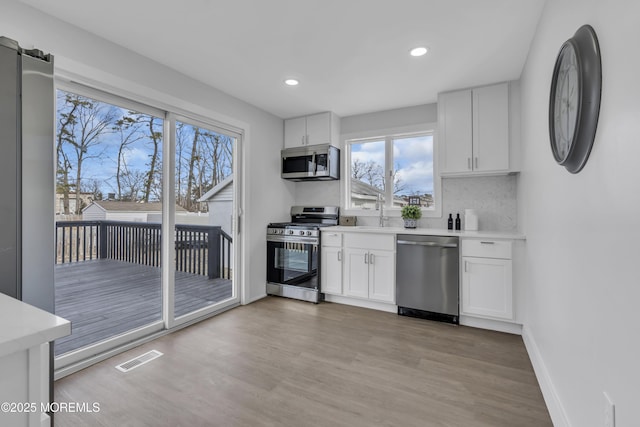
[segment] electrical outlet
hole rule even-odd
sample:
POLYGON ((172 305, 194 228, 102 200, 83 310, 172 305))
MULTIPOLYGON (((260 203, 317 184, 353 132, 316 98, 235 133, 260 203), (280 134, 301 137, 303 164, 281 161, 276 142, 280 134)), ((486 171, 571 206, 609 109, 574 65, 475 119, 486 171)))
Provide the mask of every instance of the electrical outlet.
POLYGON ((605 405, 604 410, 604 416, 605 420, 604 427, 615 427, 615 406, 610 398, 606 392, 603 392, 605 405))

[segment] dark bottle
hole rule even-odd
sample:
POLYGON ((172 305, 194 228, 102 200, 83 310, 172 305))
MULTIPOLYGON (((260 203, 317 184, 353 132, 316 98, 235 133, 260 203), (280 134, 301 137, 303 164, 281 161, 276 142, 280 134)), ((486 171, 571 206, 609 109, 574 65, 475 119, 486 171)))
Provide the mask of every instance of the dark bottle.
POLYGON ((449 215, 448 222, 448 230, 453 230, 453 220, 451 212, 449 215))
POLYGON ((455 221, 455 229, 457 230, 461 230, 461 222, 460 215, 458 212, 455 221))

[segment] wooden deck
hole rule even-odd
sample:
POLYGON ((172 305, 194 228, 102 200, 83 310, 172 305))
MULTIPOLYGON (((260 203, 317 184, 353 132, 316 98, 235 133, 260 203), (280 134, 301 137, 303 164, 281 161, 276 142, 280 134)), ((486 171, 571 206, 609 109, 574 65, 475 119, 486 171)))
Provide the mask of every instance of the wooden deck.
MULTIPOLYGON (((72 335, 55 341, 55 354, 60 355, 146 325, 162 319, 161 268, 111 260, 96 260, 83 262, 55 265, 55 294, 56 314, 72 322, 72 335)), ((176 272, 175 287, 175 317, 180 316, 232 297, 232 281, 225 279, 209 279, 205 276, 180 272, 176 272)))

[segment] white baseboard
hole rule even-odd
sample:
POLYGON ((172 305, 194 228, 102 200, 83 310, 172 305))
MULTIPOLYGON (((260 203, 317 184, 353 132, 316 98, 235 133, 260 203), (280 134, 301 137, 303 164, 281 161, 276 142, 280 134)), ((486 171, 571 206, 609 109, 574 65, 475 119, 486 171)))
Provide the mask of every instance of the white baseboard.
POLYGON ((265 293, 261 294, 258 295, 246 300, 241 303, 242 305, 246 305, 250 304, 259 300, 267 297, 266 291, 265 293))
POLYGON ((393 304, 384 303, 361 299, 355 298, 346 297, 337 295, 325 294, 325 301, 330 302, 361 307, 366 308, 373 309, 386 312, 397 313, 397 306, 393 304))
POLYGON ((474 327, 508 333, 519 335, 522 335, 522 325, 515 323, 494 320, 474 317, 465 315, 460 315, 459 321, 460 325, 474 327))
POLYGON ((533 336, 529 328, 525 324, 522 331, 522 337, 540 387, 551 418, 553 423, 554 427, 572 427, 560 399, 556 391, 555 387, 533 336))

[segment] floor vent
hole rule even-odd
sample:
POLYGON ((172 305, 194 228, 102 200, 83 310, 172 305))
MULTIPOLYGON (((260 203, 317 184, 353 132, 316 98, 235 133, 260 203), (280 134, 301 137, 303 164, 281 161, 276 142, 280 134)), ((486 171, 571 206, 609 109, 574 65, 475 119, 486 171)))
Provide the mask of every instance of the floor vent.
POLYGON ((127 372, 132 370, 157 358, 164 354, 156 350, 152 350, 148 352, 135 358, 116 366, 116 370, 117 369, 123 372, 127 372))

